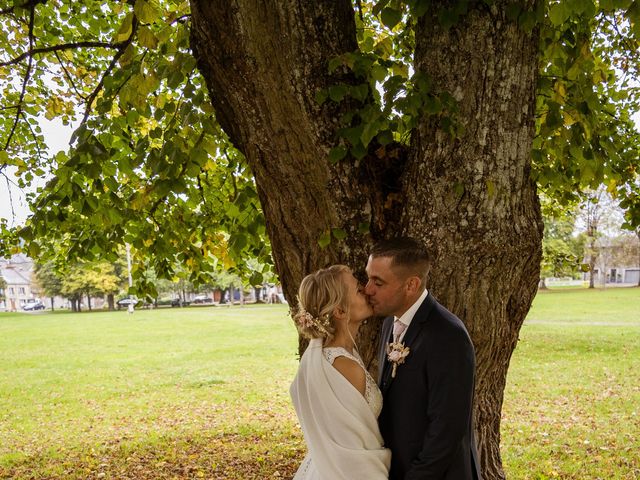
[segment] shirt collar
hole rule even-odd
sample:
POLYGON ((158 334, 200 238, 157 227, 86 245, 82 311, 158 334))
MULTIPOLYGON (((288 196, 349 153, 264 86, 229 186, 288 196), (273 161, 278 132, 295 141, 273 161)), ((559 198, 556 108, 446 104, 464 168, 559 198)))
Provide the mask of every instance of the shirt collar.
POLYGON ((420 296, 410 308, 400 317, 394 317, 395 320, 398 320, 403 323, 408 327, 410 324, 417 311, 427 296, 428 292, 426 288, 420 296))

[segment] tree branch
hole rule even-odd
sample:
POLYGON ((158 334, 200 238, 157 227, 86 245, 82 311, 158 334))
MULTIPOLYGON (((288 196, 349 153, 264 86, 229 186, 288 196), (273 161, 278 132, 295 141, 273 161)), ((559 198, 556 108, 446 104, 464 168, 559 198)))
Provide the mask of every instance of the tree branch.
MULTIPOLYGON (((95 48, 120 49, 122 45, 130 43, 131 39, 130 37, 127 41, 119 43, 114 43, 91 41, 84 41, 38 48, 34 48, 30 44, 30 49, 17 57, 6 62, 1 62, 0 67, 12 65, 19 63, 26 58, 31 58, 36 54, 53 52, 83 48, 95 48)), ((32 24, 30 21, 30 33, 32 30, 32 24)))
POLYGON ((46 0, 28 0, 28 1, 21 5, 16 5, 9 7, 5 8, 4 10, 0 10, 0 15, 6 15, 12 13, 13 13, 16 8, 26 8, 30 7, 33 8, 38 4, 44 4, 48 1, 46 0))
MULTIPOLYGON (((16 112, 16 116, 4 147, 5 152, 8 149, 22 114, 22 105, 31 73, 33 57, 29 57, 27 68, 23 81, 22 89, 18 103, 18 107, 16 112)), ((34 38, 33 31, 35 19, 35 4, 31 6, 29 22, 29 45, 31 50, 33 48, 34 38)))
POLYGON ((73 89, 80 98, 86 101, 87 98, 80 91, 75 84, 73 80, 73 78, 68 71, 58 53, 56 51, 55 55, 66 77, 73 89))
POLYGON ((118 50, 112 59, 109 65, 103 74, 97 86, 87 98, 87 102, 85 112, 81 124, 85 124, 91 111, 92 105, 97 96, 104 86, 104 82, 107 77, 114 69, 119 59, 124 53, 126 49, 131 43, 137 31, 138 23, 136 16, 134 14, 132 22, 132 30, 128 39, 118 45, 118 50))

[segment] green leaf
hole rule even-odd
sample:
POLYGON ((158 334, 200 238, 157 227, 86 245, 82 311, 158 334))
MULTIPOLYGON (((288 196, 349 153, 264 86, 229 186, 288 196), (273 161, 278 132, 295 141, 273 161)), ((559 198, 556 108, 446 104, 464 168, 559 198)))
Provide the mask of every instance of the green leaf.
POLYGON ((331 242, 331 236, 330 231, 326 230, 328 231, 322 233, 318 239, 318 243, 321 248, 326 248, 331 242))
POLYGON ((634 0, 629 7, 626 13, 629 19, 631 25, 631 29, 633 33, 636 37, 640 37, 640 0, 634 0))
POLYGON ((391 143, 394 139, 392 130, 387 129, 377 134, 377 140, 380 145, 387 145, 391 143))
POLYGON ((402 17, 402 12, 396 8, 387 7, 382 10, 381 15, 381 20, 384 25, 390 29, 392 29, 401 21, 402 17))
POLYGON ((262 272, 254 271, 249 279, 249 283, 254 286, 260 285, 263 283, 264 279, 262 272))
POLYGON ((335 239, 339 241, 342 240, 347 237, 347 234, 345 230, 337 228, 333 228, 335 229, 332 229, 332 234, 335 239))
POLYGON ((315 97, 316 102, 320 105, 321 105, 326 101, 329 96, 329 92, 325 89, 320 89, 322 90, 317 91, 315 97))
POLYGON ((455 192, 457 198, 461 198, 465 191, 464 185, 462 183, 456 182, 453 187, 453 191, 455 192))
POLYGON ((565 1, 561 0, 560 2, 555 4, 550 7, 549 12, 549 18, 554 26, 558 26, 562 25, 571 15, 571 10, 569 6, 565 1))
POLYGON ((154 22, 160 18, 160 12, 149 2, 145 0, 136 0, 134 7, 134 11, 137 18, 143 23, 149 24, 154 22))
POLYGON ((505 12, 506 18, 512 21, 513 21, 517 20, 520 14, 523 10, 522 6, 518 3, 512 3, 506 6, 505 12))
POLYGON ((361 124, 354 127, 345 129, 343 130, 342 134, 350 143, 353 146, 359 143, 364 128, 365 127, 361 124))
POLYGON ((330 153, 329 154, 329 161, 332 163, 336 163, 341 160, 344 159, 347 154, 348 151, 344 146, 340 145, 331 149, 330 153))
POLYGON ((351 154, 357 159, 359 160, 365 157, 367 153, 367 149, 365 148, 361 142, 357 142, 350 150, 351 154))
POLYGON ((358 232, 362 234, 366 234, 369 233, 370 229, 370 223, 368 222, 361 222, 358 226, 358 232))
POLYGON ((454 9, 448 9, 444 8, 438 12, 438 21, 442 27, 446 30, 450 29, 454 25, 458 22, 459 16, 454 9))
POLYGON ((377 81, 380 82, 384 81, 386 77, 388 72, 387 68, 380 65, 375 65, 372 67, 371 74, 372 78, 377 81))
POLYGON ((367 123, 364 127, 360 139, 364 147, 367 147, 371 141, 377 134, 379 130, 378 122, 374 121, 375 122, 367 123))
POLYGON ((496 192, 495 183, 490 180, 488 180, 486 181, 487 193, 489 198, 493 198, 494 197, 496 192))
POLYGON ((365 101, 369 93, 369 87, 368 83, 364 83, 356 86, 352 86, 350 89, 350 93, 352 97, 361 102, 365 101))
POLYGON ((146 26, 143 26, 138 29, 138 38, 140 42, 140 45, 146 48, 151 49, 155 49, 158 44, 158 40, 150 28, 146 26))
POLYGON ((343 84, 333 85, 329 87, 329 97, 335 102, 339 102, 343 99, 347 92, 347 86, 343 84))

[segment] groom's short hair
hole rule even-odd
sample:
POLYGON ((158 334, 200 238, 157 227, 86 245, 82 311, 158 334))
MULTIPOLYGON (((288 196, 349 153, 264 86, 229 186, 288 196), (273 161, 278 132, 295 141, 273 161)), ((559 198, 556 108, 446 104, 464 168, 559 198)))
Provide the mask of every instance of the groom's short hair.
POLYGON ((398 267, 415 275, 421 278, 423 288, 430 269, 431 263, 430 255, 424 246, 414 238, 404 236, 391 238, 379 241, 374 246, 370 254, 373 258, 382 257, 387 257, 392 259, 391 264, 394 267, 398 267))

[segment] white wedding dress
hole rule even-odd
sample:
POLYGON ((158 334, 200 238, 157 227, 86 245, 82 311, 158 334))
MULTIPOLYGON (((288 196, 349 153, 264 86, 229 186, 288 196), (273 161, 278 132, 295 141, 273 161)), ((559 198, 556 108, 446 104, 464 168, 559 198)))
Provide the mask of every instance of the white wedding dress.
POLYGON ((375 417, 378 418, 382 409, 382 405, 383 399, 382 394, 376 382, 367 370, 361 358, 358 353, 352 354, 342 347, 327 347, 323 349, 323 353, 328 362, 332 364, 337 357, 343 356, 353 360, 361 366, 365 373, 366 384, 365 389, 365 399, 372 411, 375 417))
POLYGON ((377 418, 382 408, 382 395, 375 381, 367 371, 359 355, 350 353, 341 347, 323 348, 320 338, 311 341, 301 360, 298 372, 291 387, 291 395, 303 432, 308 452, 293 480, 352 480, 356 479, 387 480, 390 461, 390 451, 384 447, 377 423, 377 418), (331 365, 338 356, 344 356, 359 363, 365 372, 366 384, 364 396, 331 365))

